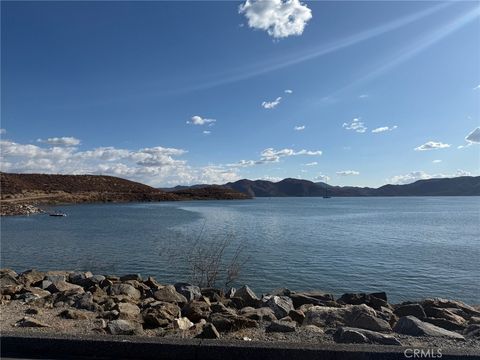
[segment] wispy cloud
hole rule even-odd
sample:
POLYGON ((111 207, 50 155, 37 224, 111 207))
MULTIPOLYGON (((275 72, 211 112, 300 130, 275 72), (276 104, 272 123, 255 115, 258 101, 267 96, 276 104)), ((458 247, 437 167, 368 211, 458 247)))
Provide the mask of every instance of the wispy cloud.
POLYGON ((433 160, 432 163, 436 163, 434 164, 440 163, 443 161, 439 159, 435 159, 437 160, 433 160))
POLYGON ((37 139, 37 142, 43 143, 51 145, 64 146, 76 146, 80 144, 80 140, 76 138, 72 137, 50 137, 52 138, 48 138, 45 140, 41 139, 37 139))
POLYGON ((448 148, 452 145, 444 143, 432 141, 428 141, 428 142, 419 146, 414 149, 416 151, 426 151, 440 149, 444 148, 448 148))
POLYGON ((208 124, 210 125, 216 122, 216 120, 214 119, 204 118, 200 116, 196 115, 192 117, 191 120, 187 121, 187 124, 198 125, 204 125, 208 124))
POLYGON ((203 134, 208 135, 212 134, 210 133, 212 132, 208 130, 204 130, 203 133, 203 134))
POLYGON ((294 129, 296 131, 301 131, 305 129, 307 127, 304 125, 300 125, 302 126, 295 126, 294 129))
POLYGON ((232 167, 247 167, 271 163, 275 163, 279 162, 281 158, 289 157, 294 156, 322 156, 322 150, 307 150, 303 149, 298 151, 288 148, 277 150, 273 148, 268 148, 263 150, 260 154, 260 160, 241 160, 235 163, 228 164, 227 166, 232 167))
POLYGON ((313 178, 313 182, 314 181, 326 182, 330 180, 330 177, 326 175, 322 174, 320 174, 316 176, 313 178))
POLYGON ((293 92, 294 91, 290 89, 286 89, 285 91, 284 89, 284 93, 288 94, 292 94, 293 92))
POLYGON ((282 97, 277 97, 275 100, 271 101, 263 101, 261 105, 262 105, 263 108, 268 109, 272 109, 278 106, 282 99, 282 97))
POLYGON ((314 166, 318 165, 318 162, 314 161, 315 162, 312 162, 304 164, 306 166, 314 166))
POLYGON ((343 123, 342 127, 346 129, 347 130, 351 130, 360 133, 366 133, 364 132, 368 129, 367 128, 364 124, 360 119, 361 118, 355 118, 349 123, 343 123))
POLYGON ((345 171, 340 171, 336 172, 337 175, 342 176, 346 176, 359 175, 360 173, 360 172, 353 170, 343 170, 345 171))
POLYGON ((378 127, 378 128, 372 130, 371 132, 374 133, 379 133, 391 131, 397 129, 398 127, 399 126, 395 125, 391 127, 386 126, 382 127, 378 127))
POLYGON ((475 90, 479 90, 480 88, 480 84, 476 86, 472 89, 475 90))
POLYGON ((369 95, 367 94, 362 94, 358 96, 360 99, 365 99, 369 97, 369 95))
POLYGON ((264 30, 271 36, 276 39, 283 38, 294 35, 301 35, 307 23, 312 17, 312 13, 308 6, 302 3, 298 0, 290 0, 286 1, 280 0, 246 0, 239 8, 239 13, 244 14, 248 21, 248 26, 255 29, 264 30))
POLYGON ((479 144, 480 142, 480 127, 477 127, 468 134, 465 138, 465 139, 467 143, 466 145, 462 145, 458 146, 459 149, 464 148, 470 146, 474 144, 479 144))

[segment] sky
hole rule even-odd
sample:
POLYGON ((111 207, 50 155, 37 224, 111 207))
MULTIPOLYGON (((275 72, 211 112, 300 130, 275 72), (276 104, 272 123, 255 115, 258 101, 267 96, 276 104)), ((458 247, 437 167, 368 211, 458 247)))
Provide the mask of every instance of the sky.
POLYGON ((83 174, 100 174, 118 176, 160 187, 182 184, 223 183, 244 178, 276 181, 289 177, 328 182, 333 185, 380 186, 386 183, 401 184, 429 178, 480 174, 480 6, 479 2, 391 1, 347 1, 249 0, 245 1, 145 2, 1 2, 1 171, 9 172, 83 174))

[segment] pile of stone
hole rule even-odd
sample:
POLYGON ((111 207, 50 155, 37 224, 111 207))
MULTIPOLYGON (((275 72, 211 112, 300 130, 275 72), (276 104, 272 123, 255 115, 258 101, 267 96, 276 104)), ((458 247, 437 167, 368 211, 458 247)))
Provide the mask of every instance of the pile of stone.
POLYGON ((41 213, 44 211, 32 205, 28 204, 23 204, 8 202, 0 201, 0 216, 4 216, 25 215, 31 215, 41 213))
POLYGON ((263 329, 268 333, 294 333, 306 328, 332 335, 335 342, 342 343, 364 343, 394 345, 401 345, 402 336, 438 337, 461 341, 469 337, 480 338, 480 311, 462 302, 442 299, 429 299, 419 302, 407 302, 395 305, 389 304, 385 293, 359 293, 345 294, 336 300, 331 294, 316 291, 306 292, 297 292, 281 289, 259 297, 247 286, 226 291, 214 288, 200 288, 192 284, 182 283, 171 285, 161 284, 151 277, 145 279, 137 274, 126 275, 122 277, 95 275, 90 272, 69 272, 63 271, 43 272, 32 270, 19 274, 4 268, 0 273, 0 285, 2 301, 19 301, 28 303, 30 314, 17 322, 15 326, 30 327, 50 326, 35 319, 34 315, 43 308, 66 307, 60 314, 65 319, 84 319, 86 312, 92 312, 98 318, 96 331, 117 335, 142 335, 146 329, 162 328, 165 333, 182 331, 186 337, 218 339, 223 334, 249 328, 263 329))

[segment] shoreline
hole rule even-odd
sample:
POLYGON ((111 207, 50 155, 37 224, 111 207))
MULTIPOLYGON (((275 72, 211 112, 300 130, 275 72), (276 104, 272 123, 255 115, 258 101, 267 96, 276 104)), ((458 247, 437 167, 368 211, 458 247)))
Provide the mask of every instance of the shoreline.
POLYGON ((144 278, 137 274, 118 276, 93 274, 89 272, 67 271, 53 271, 43 272, 32 270, 18 274, 8 269, 2 269, 0 273, 2 298, 0 307, 2 315, 0 331, 16 335, 45 335, 60 334, 107 337, 118 335, 142 336, 169 339, 213 339, 283 343, 338 344, 367 344, 436 347, 446 349, 471 349, 480 353, 480 305, 469 305, 459 301, 442 299, 426 299, 417 302, 389 303, 386 293, 348 293, 336 298, 331 294, 319 291, 297 292, 281 289, 259 296, 246 285, 234 291, 211 288, 202 289, 187 283, 161 284, 152 277, 144 278))

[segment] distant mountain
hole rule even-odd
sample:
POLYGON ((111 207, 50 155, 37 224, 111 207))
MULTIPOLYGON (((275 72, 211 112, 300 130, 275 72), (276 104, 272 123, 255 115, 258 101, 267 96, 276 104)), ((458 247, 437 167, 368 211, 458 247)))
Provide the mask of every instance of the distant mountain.
POLYGON ((316 183, 306 180, 288 178, 278 182, 273 182, 262 180, 253 180, 244 179, 234 182, 230 182, 224 185, 224 186, 249 195, 255 197, 316 197, 325 195, 325 187, 328 186, 328 194, 331 196, 341 197, 376 196, 480 196, 480 177, 463 176, 463 177, 420 180, 410 184, 402 185, 387 185, 377 188, 344 186, 346 187, 325 185, 322 181, 316 183))

